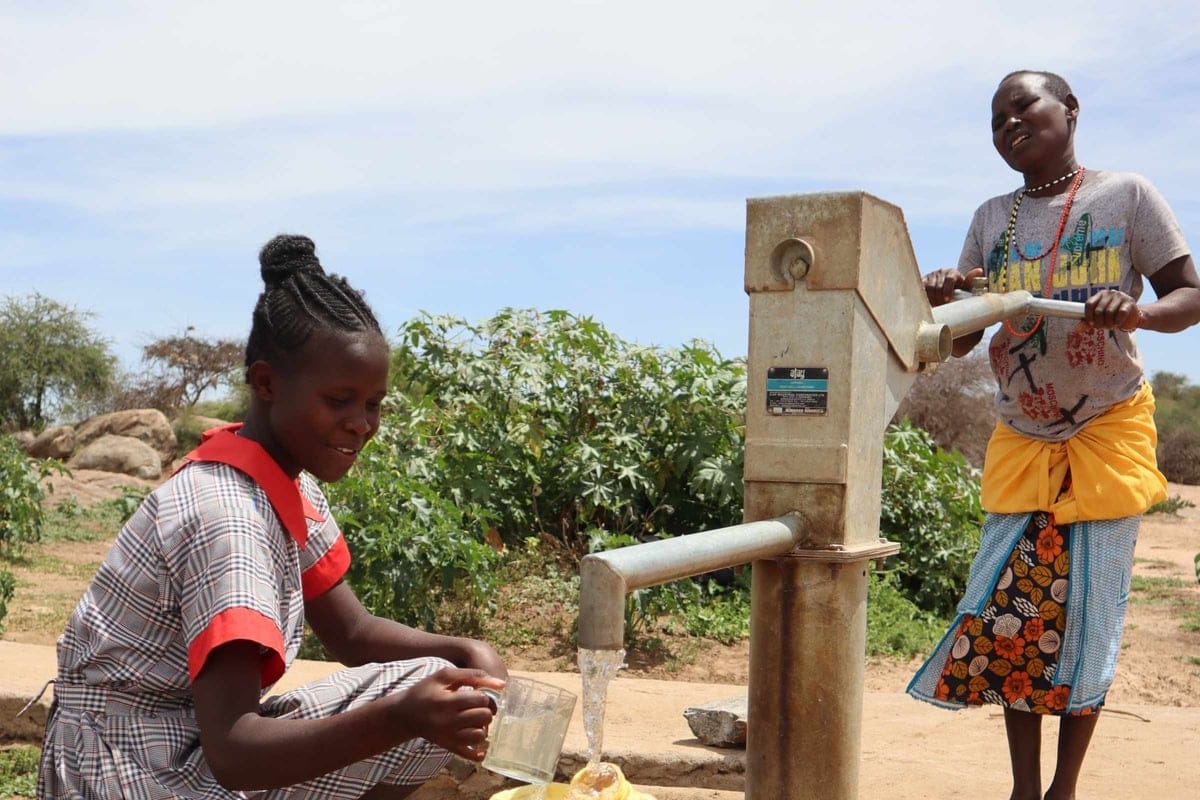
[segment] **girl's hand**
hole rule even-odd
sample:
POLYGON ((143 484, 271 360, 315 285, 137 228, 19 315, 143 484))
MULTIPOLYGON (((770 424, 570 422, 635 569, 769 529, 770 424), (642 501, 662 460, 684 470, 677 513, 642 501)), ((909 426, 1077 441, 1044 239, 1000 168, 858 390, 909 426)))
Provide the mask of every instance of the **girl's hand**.
POLYGON ((983 276, 984 272, 983 268, 974 268, 964 274, 955 268, 936 270, 924 276, 923 281, 928 301, 932 307, 940 306, 951 301, 956 290, 969 290, 972 279, 983 276))
POLYGON ((478 669, 447 668, 424 679, 403 692, 397 705, 398 724, 405 730, 468 760, 481 762, 486 752, 487 729, 493 717, 493 705, 485 694, 470 689, 478 687, 500 690, 506 685, 504 681, 478 669))
POLYGON ((1141 326, 1144 315, 1132 296, 1116 290, 1105 289, 1090 297, 1085 304, 1083 324, 1106 329, 1119 329, 1123 331, 1130 332, 1141 326))
POLYGON ((499 655, 491 645, 482 641, 464 638, 459 638, 457 643, 461 649, 461 657, 453 659, 459 666, 483 671, 502 680, 507 679, 508 675, 507 669, 499 655))

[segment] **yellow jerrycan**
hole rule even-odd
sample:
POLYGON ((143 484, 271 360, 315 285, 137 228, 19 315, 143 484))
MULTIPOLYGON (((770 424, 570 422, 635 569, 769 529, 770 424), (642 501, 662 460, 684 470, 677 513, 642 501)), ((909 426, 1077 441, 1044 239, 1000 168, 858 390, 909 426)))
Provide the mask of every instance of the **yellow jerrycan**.
POLYGON ((628 781, 618 765, 606 762, 586 764, 571 780, 569 784, 553 783, 546 786, 529 785, 506 790, 492 795, 491 800, 656 800, 653 796, 635 789, 628 781))

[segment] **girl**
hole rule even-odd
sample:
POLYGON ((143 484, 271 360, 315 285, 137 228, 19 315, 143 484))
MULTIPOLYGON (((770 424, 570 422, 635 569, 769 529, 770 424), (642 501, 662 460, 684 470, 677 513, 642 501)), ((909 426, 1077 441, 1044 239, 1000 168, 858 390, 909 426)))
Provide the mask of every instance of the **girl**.
POLYGON ((39 798, 398 798, 407 796, 455 754, 479 761, 492 711, 486 696, 465 687, 503 688, 506 671, 495 651, 483 642, 429 634, 368 614, 343 580, 350 556, 316 480, 340 480, 379 425, 389 363, 387 343, 371 310, 344 278, 324 273, 310 239, 280 235, 259 253, 265 288, 255 307, 245 358, 252 401, 245 422, 210 432, 171 479, 150 494, 124 528, 74 612, 58 645, 58 672, 39 774, 39 798), (297 655, 305 619, 329 652, 351 668, 277 697, 262 698, 297 655))
MULTIPOLYGON (((1075 159, 1073 141, 1080 105, 1063 78, 1048 72, 1019 71, 1003 78, 992 100, 993 144, 1007 164, 1024 176, 1023 188, 987 201, 976 212, 957 267, 925 276, 926 295, 934 306, 951 300, 954 292, 985 274, 991 291, 1027 290, 1043 296, 1086 303, 1083 322, 1038 317, 1004 324, 990 340, 989 356, 998 385, 996 404, 999 417, 985 459, 981 498, 988 514, 957 620, 908 688, 914 697, 951 708, 988 703, 1003 705, 1013 778, 1012 800, 1041 800, 1040 725, 1045 714, 1061 717, 1056 769, 1045 799, 1073 799, 1081 765, 1115 671, 1140 514, 1165 496, 1165 480, 1156 468, 1153 399, 1132 334, 1138 328, 1174 333, 1200 321, 1200 283, 1190 252, 1172 212, 1154 187, 1138 175, 1085 169, 1075 159), (1139 305, 1144 278, 1153 286, 1158 300, 1139 305)), ((982 331, 955 340, 954 354, 965 355, 981 340, 982 331)))

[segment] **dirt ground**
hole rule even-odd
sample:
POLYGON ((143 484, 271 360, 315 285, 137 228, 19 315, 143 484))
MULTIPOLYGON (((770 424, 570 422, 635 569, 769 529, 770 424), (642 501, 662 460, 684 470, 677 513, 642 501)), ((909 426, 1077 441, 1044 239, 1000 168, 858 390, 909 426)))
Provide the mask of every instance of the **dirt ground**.
MULTIPOLYGON (((1177 516, 1154 514, 1143 519, 1136 550, 1135 579, 1117 677, 1108 697, 1108 709, 1120 713, 1122 706, 1200 706, 1200 591, 1193 560, 1200 551, 1200 486, 1170 484, 1168 492, 1196 505, 1180 509, 1177 516)), ((110 540, 90 542, 56 542, 38 547, 37 557, 11 568, 18 580, 17 594, 10 603, 5 640, 50 645, 108 547, 110 540)), ((632 661, 628 675, 680 682, 746 685, 748 677, 748 643, 729 646, 709 645, 668 661, 632 661)), ((118 495, 127 481, 101 473, 55 479, 55 497, 75 496, 82 505, 118 495)), ((919 661, 879 660, 867 663, 866 692, 902 692, 919 661)), ((520 671, 550 671, 571 669, 565 656, 543 647, 529 646, 504 652, 509 668, 520 671)), ((671 789, 660 793, 660 800, 717 800, 741 795, 700 789, 671 789)), ((1125 745, 1134 763, 1156 763, 1154 753, 1137 754, 1138 738, 1133 736, 1125 745)))

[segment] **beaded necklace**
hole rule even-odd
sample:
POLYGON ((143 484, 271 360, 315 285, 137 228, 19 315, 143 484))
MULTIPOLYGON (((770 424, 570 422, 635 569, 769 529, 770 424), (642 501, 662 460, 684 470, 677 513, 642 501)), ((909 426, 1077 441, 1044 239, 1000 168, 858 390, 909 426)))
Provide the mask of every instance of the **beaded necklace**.
POLYGON ((1049 188, 1073 177, 1084 168, 1078 166, 1076 169, 1051 181, 1036 187, 1028 188, 1023 189, 1027 193, 1035 193, 1049 188))
MULTIPOLYGON (((1006 229, 1001 242, 1003 264, 1006 269, 1009 251, 1013 246, 1017 216, 1023 199, 1028 192, 1038 191, 1058 183, 1071 176, 1076 176, 1067 193, 1054 240, 1049 250, 1050 264, 1044 283, 1042 296, 1046 298, 1050 297, 1062 236, 1077 192, 1086 172, 1085 168, 1080 167, 1073 172, 1042 186, 1031 189, 1020 189, 1016 194, 1006 229)), ((1017 338, 1024 339, 1033 334, 1040 327, 1044 316, 1038 315, 1028 329, 1018 329, 1007 319, 1003 322, 1010 334, 1017 338)), ((1047 255, 1046 250, 1033 257, 1026 257, 1017 247, 1017 253, 1019 261, 1035 261, 1047 255)))

